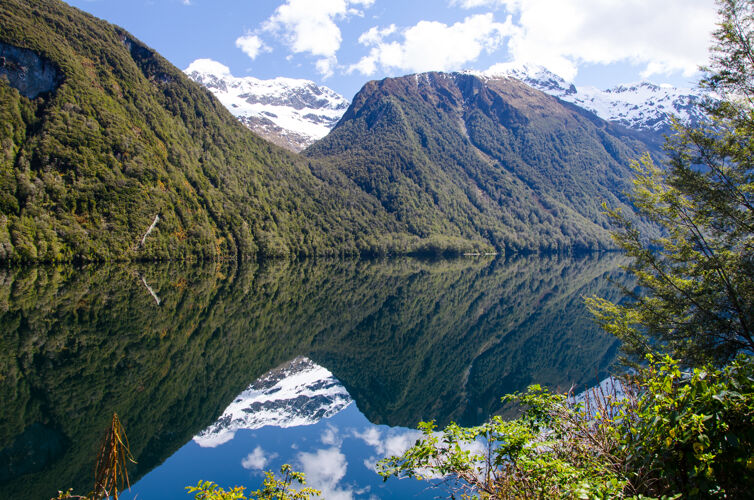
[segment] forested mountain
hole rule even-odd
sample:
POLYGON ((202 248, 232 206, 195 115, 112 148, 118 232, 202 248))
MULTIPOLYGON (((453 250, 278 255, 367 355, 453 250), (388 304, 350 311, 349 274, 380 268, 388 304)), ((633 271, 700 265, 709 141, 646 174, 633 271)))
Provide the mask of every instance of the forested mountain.
POLYGON ((468 73, 427 73, 370 82, 356 95, 350 108, 332 132, 303 153, 311 159, 326 159, 373 196, 415 234, 441 241, 450 238, 481 240, 507 252, 534 251, 591 250, 611 247, 607 220, 601 208, 602 202, 632 212, 623 193, 629 190, 630 162, 653 147, 637 132, 604 121, 592 113, 548 95, 511 78, 483 78, 468 73))
POLYGON ((323 169, 263 140, 244 128, 213 96, 127 32, 55 0, 5 0, 0 6, 0 260, 213 259, 242 256, 337 254, 369 252, 379 239, 381 250, 408 251, 417 243, 378 203, 333 169, 323 169))
POLYGON ((460 252, 496 250, 511 252, 592 250, 611 247, 601 202, 629 209, 621 192, 628 190, 629 162, 648 148, 638 135, 509 78, 481 79, 473 75, 432 73, 368 83, 356 97, 336 129, 300 157, 263 140, 246 129, 213 96, 127 32, 55 0, 7 0, 0 9, 0 261, 179 259, 219 259, 241 257, 460 252))

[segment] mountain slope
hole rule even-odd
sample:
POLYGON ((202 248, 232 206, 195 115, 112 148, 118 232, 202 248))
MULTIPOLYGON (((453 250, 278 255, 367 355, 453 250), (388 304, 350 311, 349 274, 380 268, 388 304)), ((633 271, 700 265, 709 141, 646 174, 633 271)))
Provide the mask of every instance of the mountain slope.
POLYGON ((30 1, 7 0, 0 7, 0 124, 0 260, 34 261, 132 259, 216 259, 233 257, 359 253, 389 239, 388 248, 406 248, 415 242, 377 202, 336 171, 303 160, 255 136, 240 124, 213 96, 127 32, 55 0, 30 1))
POLYGON ((647 82, 620 85, 603 91, 593 87, 577 87, 540 66, 500 64, 483 73, 477 73, 480 77, 496 79, 503 77, 513 77, 532 87, 593 112, 603 119, 635 130, 648 132, 662 142, 664 134, 672 133, 672 118, 674 117, 686 124, 695 126, 707 120, 700 105, 704 97, 700 89, 678 88, 667 85, 657 85, 647 82))
POLYGON ((629 163, 652 146, 642 142, 638 133, 603 121, 591 113, 540 92, 513 78, 484 78, 470 74, 426 73, 368 83, 357 95, 349 109, 332 132, 303 153, 310 158, 326 159, 378 200, 415 234, 439 241, 455 238, 473 239, 510 252, 533 251, 591 250, 612 247, 601 202, 630 211, 623 193, 629 190, 629 163))
POLYGON ((198 59, 183 71, 193 80, 209 89, 223 104, 228 110, 250 129, 267 140, 287 149, 298 152, 324 136, 333 128, 349 105, 347 100, 327 87, 319 86, 312 81, 279 77, 268 81, 250 77, 234 77, 226 66, 209 59, 198 59))

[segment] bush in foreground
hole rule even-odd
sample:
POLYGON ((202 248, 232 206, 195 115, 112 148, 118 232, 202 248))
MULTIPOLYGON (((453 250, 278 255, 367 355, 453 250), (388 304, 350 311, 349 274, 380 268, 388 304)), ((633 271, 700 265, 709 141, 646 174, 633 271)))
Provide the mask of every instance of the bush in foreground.
POLYGON ((723 370, 710 367, 682 373, 677 362, 667 357, 659 360, 649 359, 649 365, 625 383, 616 382, 611 389, 593 389, 580 401, 532 385, 527 392, 503 398, 521 405, 524 411, 520 418, 508 422, 497 416, 483 426, 464 428, 452 424, 441 432, 436 432, 432 423, 422 423, 424 437, 402 455, 387 458, 378 463, 378 472, 386 479, 392 476, 422 478, 442 476, 453 497, 494 499, 531 498, 744 498, 754 490, 754 365, 751 358, 741 356, 723 370))

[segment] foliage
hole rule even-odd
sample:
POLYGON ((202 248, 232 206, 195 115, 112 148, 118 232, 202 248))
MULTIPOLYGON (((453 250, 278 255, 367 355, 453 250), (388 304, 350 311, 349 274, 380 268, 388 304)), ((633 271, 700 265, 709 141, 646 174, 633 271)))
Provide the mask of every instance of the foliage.
POLYGON ((647 353, 667 352, 689 364, 711 361, 724 364, 739 352, 754 352, 754 156, 754 93, 751 83, 754 66, 752 3, 728 0, 721 3, 722 22, 713 49, 712 73, 704 82, 725 99, 707 103, 711 125, 693 129, 678 125, 678 134, 667 143, 669 159, 666 169, 659 169, 647 156, 635 165, 637 175, 632 199, 639 212, 662 227, 666 234, 659 238, 649 238, 616 209, 609 212, 618 227, 614 235, 616 242, 635 260, 629 269, 638 277, 642 290, 629 303, 620 305, 599 299, 589 299, 588 305, 603 326, 624 341, 626 352, 640 360, 647 353))
POLYGON ((310 487, 297 488, 291 485, 295 483, 304 487, 306 483, 304 474, 293 470, 289 464, 284 464, 280 470, 281 478, 277 478, 273 471, 266 471, 262 487, 254 491, 247 498, 243 492, 244 488, 237 486, 227 491, 212 482, 200 480, 196 486, 190 486, 186 487, 189 493, 194 493, 194 500, 308 500, 312 498, 317 498, 321 495, 320 491, 310 487))
POLYGON ((247 498, 243 492, 245 488, 244 487, 236 486, 227 491, 211 481, 207 481, 199 480, 196 486, 187 486, 186 489, 189 494, 194 493, 195 500, 247 500, 247 498))
POLYGON ((595 389, 580 401, 533 386, 525 393, 505 397, 524 406, 524 414, 516 420, 506 421, 498 417, 479 427, 465 428, 452 424, 437 434, 433 424, 422 424, 424 437, 401 456, 384 459, 378 465, 378 471, 386 479, 391 476, 420 478, 436 475, 447 477, 452 488, 466 497, 491 498, 633 498, 641 497, 741 498, 754 487, 754 426, 754 361, 742 356, 724 369, 709 367, 682 373, 673 359, 649 360, 649 366, 624 385, 609 391, 595 389))

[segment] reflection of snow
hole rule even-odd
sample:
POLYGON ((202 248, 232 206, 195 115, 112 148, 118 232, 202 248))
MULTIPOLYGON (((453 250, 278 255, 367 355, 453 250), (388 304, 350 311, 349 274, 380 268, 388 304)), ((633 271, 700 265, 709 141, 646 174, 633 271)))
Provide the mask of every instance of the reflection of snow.
POLYGON ((315 424, 324 418, 331 417, 347 407, 352 401, 346 390, 328 370, 303 357, 299 357, 288 363, 267 373, 254 382, 229 405, 218 420, 194 437, 194 441, 202 447, 215 447, 233 439, 236 431, 242 429, 257 429, 265 426, 290 427, 315 424))

